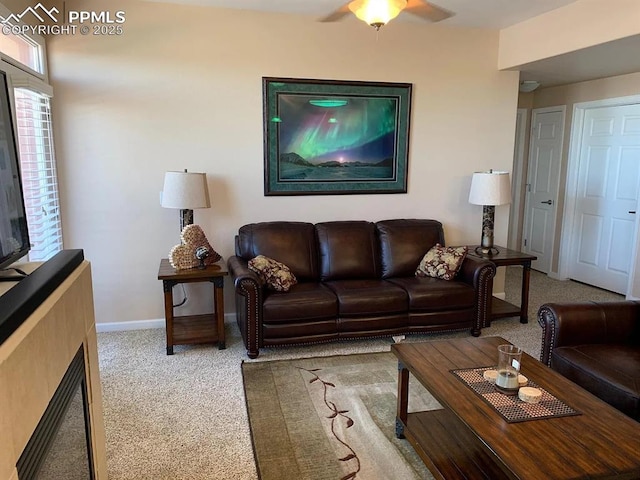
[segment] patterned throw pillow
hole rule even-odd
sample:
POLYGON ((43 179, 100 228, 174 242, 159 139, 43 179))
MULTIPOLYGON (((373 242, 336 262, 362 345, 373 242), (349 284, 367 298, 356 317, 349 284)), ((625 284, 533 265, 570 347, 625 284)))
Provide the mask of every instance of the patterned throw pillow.
POLYGON ((273 259, 259 254, 248 262, 248 267, 258 275, 265 283, 269 289, 282 292, 288 292, 293 285, 297 284, 297 279, 287 266, 273 259))
POLYGON ((416 277, 433 277, 448 280, 452 280, 459 270, 467 254, 468 250, 467 246, 455 247, 444 247, 439 244, 435 244, 425 255, 421 261, 415 273, 416 277))

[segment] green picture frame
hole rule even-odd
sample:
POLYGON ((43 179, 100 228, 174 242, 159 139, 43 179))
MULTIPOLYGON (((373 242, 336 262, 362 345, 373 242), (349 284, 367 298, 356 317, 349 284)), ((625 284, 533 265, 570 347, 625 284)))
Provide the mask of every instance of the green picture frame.
POLYGON ((264 196, 301 195, 406 193, 412 84, 404 83, 370 82, 263 77, 264 179, 264 196))

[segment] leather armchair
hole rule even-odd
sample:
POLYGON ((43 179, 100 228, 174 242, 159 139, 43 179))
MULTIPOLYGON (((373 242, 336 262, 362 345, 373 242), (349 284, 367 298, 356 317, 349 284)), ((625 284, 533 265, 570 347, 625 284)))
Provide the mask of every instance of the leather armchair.
POLYGON ((640 302, 632 301, 609 302, 548 303, 541 306, 538 312, 538 322, 543 327, 541 361, 611 405, 633 418, 640 421, 640 302))

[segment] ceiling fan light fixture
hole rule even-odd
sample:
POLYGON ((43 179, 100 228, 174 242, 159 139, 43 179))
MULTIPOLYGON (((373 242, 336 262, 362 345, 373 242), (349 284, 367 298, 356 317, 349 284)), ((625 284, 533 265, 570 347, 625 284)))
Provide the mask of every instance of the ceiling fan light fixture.
POLYGON ((355 0, 348 4, 348 7, 359 19, 372 26, 377 30, 394 18, 398 16, 401 11, 407 6, 407 0, 355 0))

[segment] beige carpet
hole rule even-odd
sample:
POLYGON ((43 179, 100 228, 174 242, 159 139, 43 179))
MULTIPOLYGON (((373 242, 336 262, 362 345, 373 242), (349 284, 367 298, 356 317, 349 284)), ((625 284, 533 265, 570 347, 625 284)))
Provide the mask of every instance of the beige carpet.
MULTIPOLYGON (((98 335, 100 364, 104 400, 109 480, 177 480, 222 479, 257 480, 242 386, 241 361, 247 359, 236 324, 227 323, 227 350, 209 346, 184 346, 175 348, 176 355, 165 356, 164 329, 124 332, 102 333, 98 335)), ((521 347, 534 357, 538 357, 540 348, 540 329, 534 316, 541 303, 548 301, 591 300, 614 300, 620 296, 572 282, 555 281, 533 271, 530 298, 530 324, 522 325, 514 318, 495 321, 491 327, 483 330, 483 335, 499 335, 521 347)), ((263 349, 257 361, 388 351, 391 339, 363 340, 295 348, 263 349)), ((520 268, 509 268, 507 276, 507 300, 519 302, 520 286, 520 268)), ((461 332, 456 334, 409 337, 409 342, 469 335, 461 332)), ((282 479, 290 478, 284 471, 282 479)))

